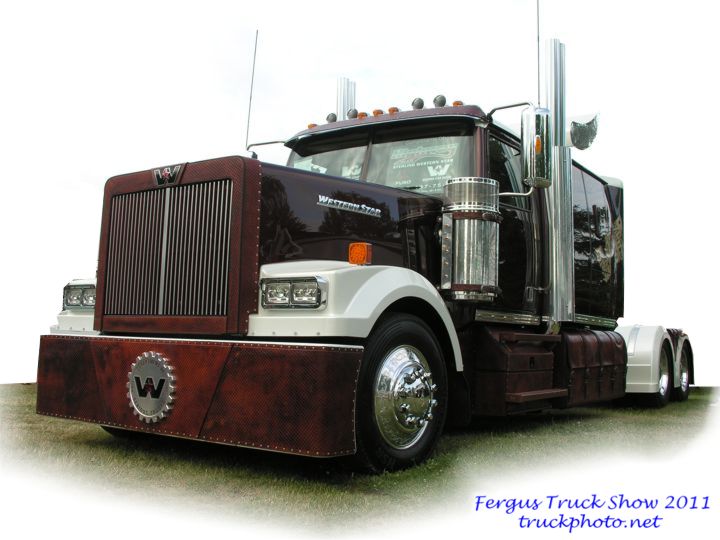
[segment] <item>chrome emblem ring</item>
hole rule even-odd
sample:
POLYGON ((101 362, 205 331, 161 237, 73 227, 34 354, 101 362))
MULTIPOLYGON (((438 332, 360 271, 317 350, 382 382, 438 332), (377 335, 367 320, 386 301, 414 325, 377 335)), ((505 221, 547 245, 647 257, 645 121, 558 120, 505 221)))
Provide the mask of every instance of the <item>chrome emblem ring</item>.
POLYGON ((137 357, 128 374, 127 395, 134 415, 141 421, 147 423, 154 423, 166 418, 173 406, 175 390, 175 380, 173 367, 169 364, 168 359, 153 351, 147 351, 137 357))

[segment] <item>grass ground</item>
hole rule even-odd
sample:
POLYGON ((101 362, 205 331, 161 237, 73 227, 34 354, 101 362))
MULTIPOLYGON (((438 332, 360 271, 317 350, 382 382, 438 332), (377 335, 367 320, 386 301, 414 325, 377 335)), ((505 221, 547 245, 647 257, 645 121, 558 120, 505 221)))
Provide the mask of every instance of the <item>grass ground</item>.
POLYGON ((674 403, 663 409, 649 409, 624 406, 562 410, 542 414, 476 422, 469 428, 447 432, 441 439, 435 456, 423 465, 410 470, 376 476, 352 474, 335 462, 149 436, 128 439, 114 437, 95 425, 35 415, 35 385, 0 385, 0 459, 15 468, 28 468, 45 475, 63 476, 122 495, 137 494, 138 482, 143 484, 146 496, 171 501, 246 519, 279 519, 288 524, 302 526, 324 524, 331 528, 349 526, 373 516, 375 520, 392 519, 398 508, 420 508, 428 493, 443 494, 447 504, 467 495, 461 489, 468 474, 495 476, 507 471, 558 465, 575 457, 612 452, 638 456, 672 454, 687 445, 703 430, 719 397, 712 389, 694 389, 688 402, 674 403))

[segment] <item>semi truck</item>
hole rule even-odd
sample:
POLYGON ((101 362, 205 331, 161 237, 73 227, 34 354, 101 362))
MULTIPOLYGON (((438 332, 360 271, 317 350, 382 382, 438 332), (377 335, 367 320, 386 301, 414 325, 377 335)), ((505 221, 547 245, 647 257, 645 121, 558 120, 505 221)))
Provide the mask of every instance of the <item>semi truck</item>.
POLYGON ((395 470, 423 462, 432 452, 446 425, 465 426, 476 416, 503 416, 607 402, 637 393, 656 406, 687 399, 694 374, 692 346, 685 332, 658 326, 617 326, 624 309, 623 186, 619 180, 598 176, 572 159, 571 148, 586 148, 594 136, 594 125, 576 124, 566 130, 563 43, 548 42, 544 108, 522 103, 520 138, 479 107, 437 97, 433 108, 416 99, 409 110, 376 110, 370 115, 342 108, 322 125, 313 125, 284 141, 290 152, 286 167, 239 156, 170 165, 110 178, 105 186, 96 281, 74 281, 67 285, 58 326, 40 340, 37 413, 99 424, 112 433, 143 432, 315 457, 348 457, 369 471, 395 470))

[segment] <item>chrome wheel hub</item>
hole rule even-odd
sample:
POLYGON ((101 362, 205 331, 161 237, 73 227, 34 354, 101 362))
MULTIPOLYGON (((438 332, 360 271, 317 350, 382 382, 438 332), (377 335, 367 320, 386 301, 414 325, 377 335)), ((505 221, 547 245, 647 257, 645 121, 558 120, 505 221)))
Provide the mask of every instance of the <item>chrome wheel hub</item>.
POLYGON ((438 387, 433 383, 432 376, 427 361, 420 351, 411 346, 403 345, 392 350, 382 359, 374 385, 374 413, 377 426, 384 441, 395 449, 405 449, 417 442, 433 419, 433 409, 438 405, 434 397, 438 387))

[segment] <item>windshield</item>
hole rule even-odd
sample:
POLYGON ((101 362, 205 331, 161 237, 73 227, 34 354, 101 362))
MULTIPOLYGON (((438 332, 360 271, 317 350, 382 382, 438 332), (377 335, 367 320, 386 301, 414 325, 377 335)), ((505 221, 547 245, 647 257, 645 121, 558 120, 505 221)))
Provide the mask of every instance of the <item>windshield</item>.
POLYGON ((471 176, 470 164, 471 136, 458 136, 456 137, 437 137, 382 143, 373 145, 367 175, 368 181, 427 194, 440 194, 449 179, 460 176, 471 176))
POLYGON ((362 167, 366 150, 366 146, 358 146, 358 147, 327 151, 303 157, 293 152, 290 157, 288 165, 295 168, 314 172, 353 179, 357 180, 361 178, 362 167))
POLYGON ((289 158, 288 166, 304 170, 369 182, 436 196, 442 194, 443 188, 450 178, 473 175, 473 148, 472 125, 455 121, 422 125, 396 125, 379 127, 372 133, 368 130, 351 135, 347 133, 325 136, 319 135, 296 146, 289 158))

